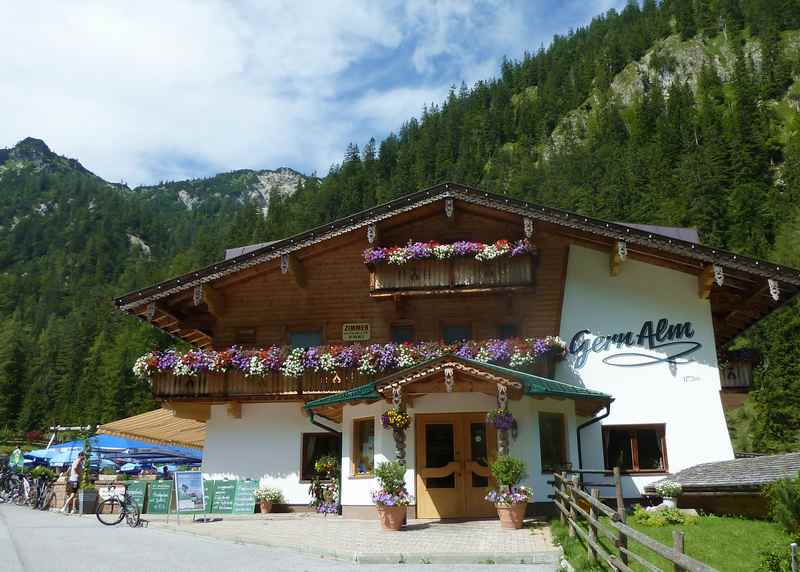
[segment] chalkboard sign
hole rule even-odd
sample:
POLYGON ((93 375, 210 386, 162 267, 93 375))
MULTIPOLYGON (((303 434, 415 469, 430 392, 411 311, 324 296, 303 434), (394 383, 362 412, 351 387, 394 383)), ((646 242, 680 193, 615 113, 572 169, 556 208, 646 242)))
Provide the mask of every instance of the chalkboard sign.
POLYGON ((215 487, 215 481, 210 479, 205 479, 203 483, 204 489, 206 512, 211 512, 214 493, 215 487))
POLYGON ((147 487, 147 483, 143 481, 131 481, 127 483, 127 493, 137 504, 141 512, 145 510, 145 500, 147 487))
POLYGON ((147 513, 156 514, 165 514, 170 512, 172 498, 174 490, 174 484, 172 480, 162 480, 149 483, 147 503, 147 513))
POLYGON ((211 512, 216 513, 232 513, 237 489, 237 481, 233 480, 225 481, 221 480, 215 482, 211 512))
POLYGON ((251 514, 255 512, 255 498, 253 494, 258 487, 258 481, 250 480, 245 481, 239 481, 232 512, 236 514, 251 514))

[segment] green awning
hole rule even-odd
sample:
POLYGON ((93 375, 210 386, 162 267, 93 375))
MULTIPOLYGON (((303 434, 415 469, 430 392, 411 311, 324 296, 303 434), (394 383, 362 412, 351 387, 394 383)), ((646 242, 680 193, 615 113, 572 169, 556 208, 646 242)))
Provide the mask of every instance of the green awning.
POLYGON ((418 370, 424 370, 440 362, 457 362, 490 374, 503 377, 520 384, 524 395, 542 397, 568 398, 579 400, 593 400, 610 403, 614 398, 601 392, 553 380, 525 372, 461 357, 451 354, 447 354, 389 374, 364 385, 308 402, 304 407, 310 410, 327 406, 333 406, 363 400, 378 400, 382 398, 377 388, 398 378, 402 378, 412 374, 418 370))

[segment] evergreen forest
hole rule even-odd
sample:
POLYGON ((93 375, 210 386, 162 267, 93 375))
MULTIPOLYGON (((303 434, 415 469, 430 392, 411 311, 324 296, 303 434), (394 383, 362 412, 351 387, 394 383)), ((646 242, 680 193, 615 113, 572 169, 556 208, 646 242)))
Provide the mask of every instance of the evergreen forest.
MULTIPOLYGON (((191 181, 167 181, 154 186, 133 188, 99 179, 77 161, 56 155, 44 142, 30 137, 0 152, 0 380, 0 429, 23 432, 43 429, 52 424, 95 424, 156 408, 147 386, 130 372, 135 358, 155 346, 167 347, 175 341, 113 308, 111 298, 222 258, 224 248, 278 239, 443 181, 456 181, 485 190, 611 220, 699 228, 702 242, 800 268, 800 1, 782 0, 644 0, 596 17, 589 24, 502 64, 494 79, 453 87, 444 101, 429 103, 387 138, 348 144, 341 161, 322 176, 298 176, 292 190, 268 188, 268 206, 252 198, 260 174, 244 170, 191 181)), ((764 357, 747 404, 729 418, 736 450, 772 452, 800 449, 800 307, 796 301, 735 341, 735 345, 759 348, 764 357)))

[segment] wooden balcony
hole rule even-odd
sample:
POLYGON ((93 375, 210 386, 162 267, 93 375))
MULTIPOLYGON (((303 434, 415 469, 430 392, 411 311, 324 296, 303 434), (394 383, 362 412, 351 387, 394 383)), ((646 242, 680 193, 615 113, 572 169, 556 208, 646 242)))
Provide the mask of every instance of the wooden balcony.
POLYGON ((378 264, 371 268, 370 277, 370 296, 375 297, 389 297, 397 295, 416 295, 467 292, 483 292, 501 290, 514 290, 531 288, 534 284, 534 258, 531 254, 513 257, 505 257, 490 261, 479 261, 472 258, 455 258, 443 260, 426 260, 410 262, 402 265, 378 264))
POLYGON ((231 371, 225 374, 217 374, 209 373, 196 376, 179 376, 169 373, 157 373, 152 378, 152 393, 156 399, 172 401, 177 400, 192 400, 225 401, 231 400, 248 401, 289 399, 305 395, 313 398, 342 391, 368 383, 372 379, 354 370, 340 370, 338 378, 333 374, 309 372, 299 379, 275 373, 267 377, 246 377, 240 372, 231 371))

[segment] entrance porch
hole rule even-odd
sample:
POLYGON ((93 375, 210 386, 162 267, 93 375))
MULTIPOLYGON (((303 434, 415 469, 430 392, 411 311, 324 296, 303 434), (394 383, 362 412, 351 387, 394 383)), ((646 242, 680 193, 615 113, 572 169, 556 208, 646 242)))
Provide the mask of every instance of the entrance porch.
POLYGON ((305 405, 315 419, 337 424, 341 430, 342 455, 341 500, 343 517, 372 518, 375 510, 369 492, 379 487, 373 475, 374 467, 382 462, 397 459, 405 463, 407 489, 417 502, 409 508, 409 518, 496 518, 496 509, 483 498, 494 483, 488 468, 490 460, 506 447, 508 453, 526 462, 527 474, 522 483, 534 490, 534 500, 528 514, 542 513, 550 505, 548 480, 552 480, 552 471, 578 465, 577 427, 581 418, 591 417, 612 400, 605 394, 525 373, 450 355, 446 355, 357 388, 310 402, 305 405), (381 415, 399 400, 411 418, 411 424, 402 437, 381 425, 381 415), (514 427, 504 435, 486 422, 486 413, 497 408, 504 398, 514 418, 514 427))

